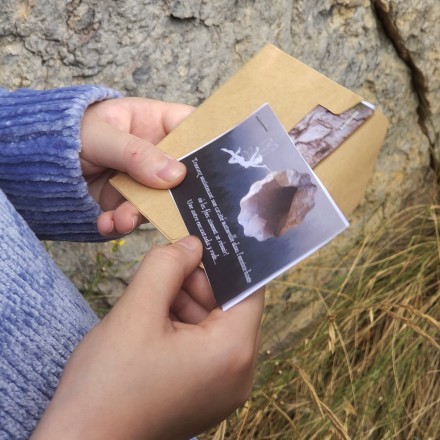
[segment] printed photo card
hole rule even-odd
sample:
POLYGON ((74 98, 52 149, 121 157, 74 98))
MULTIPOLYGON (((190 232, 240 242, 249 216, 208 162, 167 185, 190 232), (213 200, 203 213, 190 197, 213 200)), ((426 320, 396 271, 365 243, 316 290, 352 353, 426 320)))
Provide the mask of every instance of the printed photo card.
POLYGON ((182 184, 171 190, 172 196, 190 234, 198 236, 203 244, 203 264, 218 304, 225 311, 327 243, 348 226, 347 221, 293 143, 291 136, 286 132, 269 105, 265 104, 239 125, 181 159, 187 168, 187 175, 182 184))

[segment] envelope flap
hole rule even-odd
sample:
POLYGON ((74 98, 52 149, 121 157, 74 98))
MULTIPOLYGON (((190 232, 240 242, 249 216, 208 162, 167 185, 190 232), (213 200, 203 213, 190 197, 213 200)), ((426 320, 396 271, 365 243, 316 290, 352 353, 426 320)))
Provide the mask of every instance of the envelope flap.
POLYGON ((265 103, 269 103, 285 128, 290 129, 316 106, 321 105, 333 113, 340 114, 360 102, 362 97, 341 86, 272 45, 267 45, 249 61, 227 82, 195 110, 193 114, 180 125, 159 144, 159 148, 178 158, 199 147, 239 123, 257 108, 265 103))
POLYGON ((256 90, 256 96, 265 95, 268 101, 285 101, 287 96, 294 99, 295 106, 298 110, 298 120, 304 116, 303 109, 310 110, 319 104, 335 114, 341 114, 362 100, 360 96, 338 84, 323 75, 300 61, 292 57, 271 44, 267 45, 235 74, 234 80, 225 84, 224 88, 230 96, 239 95, 247 95, 247 90, 256 90))
MULTIPOLYGON (((161 142, 158 146, 172 156, 179 159, 235 126, 264 104, 268 102, 287 131, 293 127, 314 108, 320 105, 338 115, 361 102, 362 98, 273 46, 267 45, 211 96, 161 142)), ((142 186, 126 175, 120 174, 112 179, 112 184, 148 218, 169 240, 173 241, 186 234, 186 229, 169 191, 155 190, 142 186)), ((358 171, 365 174, 363 181, 365 185, 370 174, 379 146, 375 143, 368 158, 371 167, 364 167, 358 171)), ((354 208, 362 195, 364 184, 350 195, 351 202, 346 212, 354 208)), ((347 183, 343 176, 339 176, 331 194, 337 200, 338 194, 347 183)), ((385 132, 386 123, 381 120, 381 140, 385 132)), ((357 135, 352 141, 343 143, 348 145, 360 139, 357 135)), ((376 114, 371 120, 379 120, 380 116, 376 114)), ((370 126, 372 121, 368 121, 365 125, 370 126)), ((362 162, 360 156, 355 160, 362 162)), ((327 164, 332 162, 329 157, 327 164)))

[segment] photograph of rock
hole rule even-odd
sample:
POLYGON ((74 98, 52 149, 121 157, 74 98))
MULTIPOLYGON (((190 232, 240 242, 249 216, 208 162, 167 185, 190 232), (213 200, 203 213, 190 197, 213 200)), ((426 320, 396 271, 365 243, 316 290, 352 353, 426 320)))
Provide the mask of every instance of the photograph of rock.
POLYGON ((314 109, 289 131, 289 135, 291 139, 308 164, 313 168, 339 146, 346 139, 364 123, 374 112, 374 106, 366 101, 363 101, 352 108, 338 115, 332 113, 320 105, 314 109))
POLYGON ((197 235, 204 245, 203 263, 219 306, 226 309, 232 306, 321 247, 348 226, 347 221, 297 149, 269 105, 265 104, 240 124, 180 160, 187 166, 187 175, 183 183, 170 191, 190 234, 197 235))
POLYGON ((243 228, 246 237, 253 237, 262 242, 268 238, 281 236, 302 222, 307 214, 314 206, 314 195, 317 189, 316 185, 312 183, 310 175, 306 173, 299 173, 293 169, 271 172, 263 179, 252 184, 248 194, 240 202, 241 209, 237 220, 243 228))

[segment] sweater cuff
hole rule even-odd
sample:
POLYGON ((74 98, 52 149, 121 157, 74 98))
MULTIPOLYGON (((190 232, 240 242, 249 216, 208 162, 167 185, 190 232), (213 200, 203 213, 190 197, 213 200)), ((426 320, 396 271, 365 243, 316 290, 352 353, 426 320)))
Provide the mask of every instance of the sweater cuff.
POLYGON ((83 115, 87 107, 97 101, 121 97, 120 93, 114 90, 99 86, 86 85, 41 91, 22 89, 8 93, 0 92, 0 188, 5 192, 17 211, 22 215, 39 238, 49 240, 98 241, 104 240, 97 230, 96 220, 101 211, 99 206, 89 194, 87 185, 83 177, 79 159, 80 146, 80 126, 83 115))

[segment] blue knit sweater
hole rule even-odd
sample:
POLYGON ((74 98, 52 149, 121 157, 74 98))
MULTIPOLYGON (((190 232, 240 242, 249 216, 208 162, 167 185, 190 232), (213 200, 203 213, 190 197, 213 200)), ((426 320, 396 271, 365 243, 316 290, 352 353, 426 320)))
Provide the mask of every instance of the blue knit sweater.
POLYGON ((0 439, 26 439, 34 429, 56 388, 65 364, 78 342, 97 322, 97 318, 77 290, 57 267, 38 239, 86 241, 102 240, 96 228, 96 218, 100 211, 98 206, 88 193, 87 186, 82 177, 78 154, 80 149, 79 132, 81 118, 87 106, 96 101, 120 96, 116 91, 96 86, 80 86, 46 91, 19 90, 11 93, 0 88, 0 356, 0 439))

